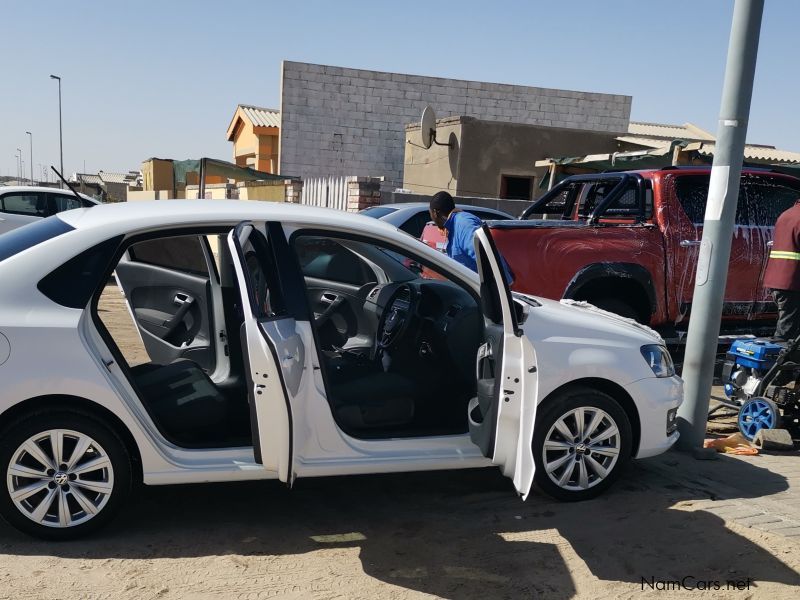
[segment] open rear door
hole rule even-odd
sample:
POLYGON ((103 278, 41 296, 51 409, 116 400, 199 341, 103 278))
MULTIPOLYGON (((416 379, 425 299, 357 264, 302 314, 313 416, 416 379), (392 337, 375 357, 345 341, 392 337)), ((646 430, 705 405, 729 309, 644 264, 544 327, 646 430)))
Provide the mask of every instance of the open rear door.
POLYGON ((530 490, 535 468, 532 450, 532 438, 537 400, 537 372, 535 352, 531 343, 522 333, 510 290, 504 276, 500 258, 486 224, 475 232, 474 242, 481 285, 481 301, 484 320, 484 343, 479 349, 477 360, 477 396, 469 404, 469 427, 472 440, 493 463, 498 465, 505 476, 511 478, 516 489, 524 499, 530 490))
POLYGON ((263 224, 258 227, 250 222, 241 222, 227 237, 235 268, 242 299, 243 322, 241 336, 245 367, 248 371, 248 388, 255 459, 267 469, 276 471, 280 480, 291 484, 293 477, 293 433, 291 400, 301 392, 305 355, 304 344, 297 332, 294 318, 290 317, 283 298, 276 261, 263 224))

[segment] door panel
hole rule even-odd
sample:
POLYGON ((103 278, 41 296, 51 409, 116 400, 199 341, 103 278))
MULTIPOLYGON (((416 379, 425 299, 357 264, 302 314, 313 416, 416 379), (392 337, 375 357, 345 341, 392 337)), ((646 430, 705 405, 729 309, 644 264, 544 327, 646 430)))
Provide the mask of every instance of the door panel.
POLYGON ((376 285, 371 282, 360 287, 338 282, 306 277, 305 281, 310 306, 315 320, 320 346, 325 351, 334 347, 347 348, 371 348, 375 339, 374 324, 367 319, 363 308, 368 292, 376 285))
POLYGON ((293 435, 294 429, 291 406, 292 399, 303 393, 306 352, 295 321, 286 310, 275 259, 269 239, 262 232, 266 230, 264 223, 241 222, 227 237, 242 297, 242 307, 244 319, 242 337, 248 372, 248 399, 250 403, 256 461, 276 472, 280 480, 291 483, 294 477, 293 460, 293 435))
POLYGON ((209 278, 130 260, 123 260, 117 265, 116 272, 117 279, 123 290, 146 349, 152 362, 159 364, 168 364, 179 358, 186 358, 196 361, 204 370, 213 371, 215 357, 211 332, 213 331, 210 309, 212 305, 209 278))
MULTIPOLYGON (((668 241, 669 247, 668 258, 675 297, 673 301, 679 318, 677 322, 685 323, 693 298, 696 270, 703 230, 703 222, 709 186, 709 175, 689 175, 678 177, 671 177, 663 188, 668 203, 672 203, 676 209, 667 211, 670 220, 668 241)), ((759 231, 754 231, 750 219, 746 189, 740 185, 734 233, 732 239, 729 265, 724 299, 723 319, 747 319, 753 312, 766 241, 759 231)))
POLYGON ((537 401, 536 359, 534 348, 517 323, 516 308, 504 275, 500 258, 488 228, 485 224, 475 232, 475 246, 479 273, 481 280, 481 300, 484 319, 484 343, 478 350, 476 370, 478 389, 477 397, 471 401, 468 410, 468 420, 471 438, 485 456, 500 467, 504 475, 511 478, 518 492, 525 498, 529 492, 535 469, 532 451, 532 441, 537 401))

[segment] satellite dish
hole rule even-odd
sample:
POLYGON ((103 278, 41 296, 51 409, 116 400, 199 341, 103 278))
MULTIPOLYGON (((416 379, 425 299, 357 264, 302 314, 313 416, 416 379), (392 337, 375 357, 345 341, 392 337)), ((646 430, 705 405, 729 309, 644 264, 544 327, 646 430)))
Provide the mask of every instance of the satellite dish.
POLYGON ((429 105, 423 109, 421 120, 421 126, 422 144, 424 148, 429 149, 435 140, 436 122, 436 117, 433 108, 429 105))

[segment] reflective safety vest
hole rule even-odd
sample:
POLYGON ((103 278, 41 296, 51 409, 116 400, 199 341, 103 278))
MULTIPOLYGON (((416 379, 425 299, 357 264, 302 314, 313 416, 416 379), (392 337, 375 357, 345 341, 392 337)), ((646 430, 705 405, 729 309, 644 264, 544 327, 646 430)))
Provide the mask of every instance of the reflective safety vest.
POLYGON ((763 284, 766 288, 782 290, 800 291, 800 202, 782 213, 776 222, 772 247, 769 253, 769 261, 765 272, 763 284))

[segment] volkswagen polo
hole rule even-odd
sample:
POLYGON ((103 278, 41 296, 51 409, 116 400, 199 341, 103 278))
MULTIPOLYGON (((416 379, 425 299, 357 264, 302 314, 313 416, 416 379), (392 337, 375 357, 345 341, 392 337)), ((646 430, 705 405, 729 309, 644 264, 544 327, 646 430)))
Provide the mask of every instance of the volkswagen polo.
POLYGON ((628 460, 662 453, 676 441, 675 412, 682 399, 682 384, 658 335, 642 326, 585 305, 572 305, 511 293, 500 274, 498 255, 488 227, 476 231, 477 275, 392 226, 359 215, 285 204, 229 201, 173 201, 94 206, 61 213, 0 236, 0 514, 16 528, 50 540, 76 537, 104 525, 119 509, 133 486, 274 479, 290 484, 299 477, 468 468, 496 465, 524 500, 534 481, 542 491, 564 501, 592 498, 612 484, 628 460))

